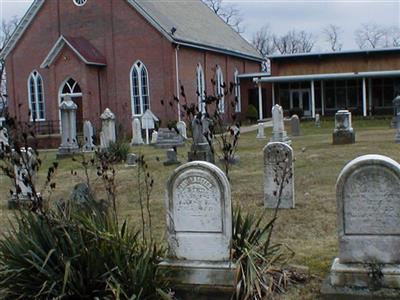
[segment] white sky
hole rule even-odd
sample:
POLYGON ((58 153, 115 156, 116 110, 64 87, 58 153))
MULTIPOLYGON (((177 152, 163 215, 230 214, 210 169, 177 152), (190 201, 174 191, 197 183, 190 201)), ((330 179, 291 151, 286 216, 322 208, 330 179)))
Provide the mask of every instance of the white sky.
MULTIPOLYGON (((355 49, 354 36, 354 31, 363 23, 372 22, 384 26, 400 26, 400 0, 304 0, 224 0, 235 5, 243 12, 243 24, 245 28, 244 36, 249 40, 256 31, 265 24, 270 24, 272 31, 278 34, 284 33, 292 29, 309 31, 316 35, 319 35, 319 42, 315 50, 320 51, 327 49, 327 45, 322 41, 321 32, 322 28, 329 24, 334 24, 340 26, 343 31, 343 39, 344 45, 343 49, 355 49)), ((22 16, 33 0, 0 0, 0 20, 8 19, 15 15, 22 16)), ((64 1, 73 1, 71 0, 61 0, 64 1)))

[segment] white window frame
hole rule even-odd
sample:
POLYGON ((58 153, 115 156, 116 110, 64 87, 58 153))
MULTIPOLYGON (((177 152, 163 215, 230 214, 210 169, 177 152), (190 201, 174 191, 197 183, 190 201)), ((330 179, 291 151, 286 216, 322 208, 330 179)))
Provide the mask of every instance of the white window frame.
POLYGON ((73 0, 74 4, 79 7, 84 6, 86 4, 87 0, 73 0))
POLYGON ((216 73, 216 81, 215 79, 216 85, 216 96, 221 98, 220 99, 218 109, 219 113, 224 113, 225 111, 225 95, 225 91, 223 87, 221 86, 224 84, 224 80, 222 70, 220 66, 218 65, 217 64, 216 73))
MULTIPOLYGON (((59 87, 58 98, 59 106, 64 99, 68 94, 71 98, 79 97, 83 97, 83 94, 81 86, 73 77, 68 77, 63 81, 59 87), (69 88, 71 93, 63 93, 63 89, 66 84, 69 88), (78 85, 81 91, 82 92, 76 93, 73 92, 76 85, 78 85), (71 85, 67 82, 71 80, 71 79, 75 82, 73 86, 71 88, 71 85)), ((60 133, 61 131, 61 113, 60 109, 58 109, 59 113, 59 123, 60 133)))
POLYGON ((28 94, 28 101, 30 112, 31 112, 30 117, 30 121, 34 121, 33 116, 34 112, 34 108, 36 116, 35 121, 45 121, 46 112, 45 105, 44 83, 43 78, 40 73, 36 70, 33 70, 30 74, 28 78, 27 84, 28 94), (38 78, 40 78, 41 82, 41 91, 43 107, 43 114, 41 117, 40 114, 39 101, 38 78), (34 87, 34 93, 32 96, 31 87, 31 79, 33 79, 34 87), (33 99, 35 104, 35 109, 34 107, 33 109, 32 104, 33 99))
POLYGON ((130 82, 131 100, 131 104, 132 116, 136 117, 137 116, 139 117, 143 115, 145 111, 144 106, 143 88, 142 77, 142 70, 144 69, 146 73, 147 88, 148 108, 146 109, 150 109, 151 105, 149 104, 151 103, 150 98, 150 86, 148 70, 145 65, 142 61, 139 60, 135 62, 131 68, 130 73, 130 82), (135 97, 133 93, 133 72, 136 71, 138 76, 138 86, 140 106, 140 110, 139 114, 135 114, 135 97))
POLYGON ((241 111, 241 93, 240 86, 239 73, 237 69, 235 67, 234 78, 234 96, 237 101, 235 105, 235 111, 236 113, 240 113, 241 111))
POLYGON ((204 100, 205 102, 205 95, 206 91, 205 84, 204 72, 202 67, 200 63, 197 65, 196 74, 197 89, 198 97, 198 106, 199 112, 204 113, 206 112, 205 105, 206 107, 204 100))

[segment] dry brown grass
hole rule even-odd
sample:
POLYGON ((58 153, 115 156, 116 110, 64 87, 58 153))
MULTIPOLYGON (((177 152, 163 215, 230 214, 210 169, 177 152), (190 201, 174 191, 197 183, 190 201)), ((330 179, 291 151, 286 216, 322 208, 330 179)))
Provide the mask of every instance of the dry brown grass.
MULTIPOLYGON (((295 156, 295 180, 296 208, 292 210, 281 210, 273 238, 275 242, 286 243, 296 254, 293 263, 308 266, 313 276, 308 284, 294 287, 280 299, 314 299, 318 297, 320 283, 329 270, 332 260, 337 254, 336 211, 335 185, 338 174, 347 162, 360 155, 373 153, 384 154, 400 162, 400 145, 394 144, 394 130, 388 128, 389 120, 375 120, 369 121, 355 120, 353 126, 356 131, 356 144, 352 145, 335 146, 331 145, 331 131, 334 123, 328 121, 324 122, 322 128, 314 128, 313 123, 302 123, 303 135, 292 139, 295 156)), ((262 149, 268 140, 255 140, 255 131, 242 135, 238 153, 241 160, 240 164, 233 167, 230 174, 234 205, 240 205, 244 211, 254 211, 262 213, 263 182, 263 158, 262 149)), ((153 228, 158 238, 162 239, 165 229, 164 193, 166 180, 175 167, 163 167, 162 162, 165 158, 165 151, 148 147, 132 148, 132 152, 145 154, 155 179, 155 186, 152 198, 153 228)), ((120 217, 129 219, 131 226, 140 223, 140 213, 137 196, 136 168, 128 169, 119 164, 118 169, 118 197, 120 217)), ((57 191, 52 195, 52 199, 60 199, 68 197, 72 188, 83 177, 70 175, 72 169, 83 175, 79 170, 78 165, 70 160, 61 160, 57 178, 57 191)), ((8 227, 8 217, 12 217, 12 213, 6 209, 9 186, 8 179, 0 177, 1 212, 0 225, 3 230, 8 227)), ((41 152, 44 164, 39 178, 45 174, 46 168, 55 158, 55 152, 41 152)), ((185 162, 187 149, 179 148, 179 160, 185 162)), ((94 182, 95 189, 99 196, 103 195, 101 182, 94 182)), ((271 214, 267 214, 267 222, 271 214)), ((94 170, 91 176, 95 177, 94 170)), ((269 129, 267 136, 271 134, 269 129)))

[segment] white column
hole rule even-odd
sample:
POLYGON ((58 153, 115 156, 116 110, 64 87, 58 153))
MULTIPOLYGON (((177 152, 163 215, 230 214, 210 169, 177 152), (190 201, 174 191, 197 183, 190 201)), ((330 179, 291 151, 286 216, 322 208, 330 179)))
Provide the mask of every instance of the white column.
POLYGON ((362 81, 362 91, 363 107, 363 116, 366 117, 367 115, 367 99, 366 82, 366 78, 363 78, 362 81))
POLYGON ((371 78, 368 78, 368 99, 369 115, 372 116, 372 82, 371 78))
POLYGON ((325 98, 324 85, 324 81, 321 80, 320 85, 321 83, 321 113, 323 117, 325 114, 325 98))
POLYGON ((261 121, 263 118, 263 109, 262 96, 262 92, 261 83, 262 82, 258 81, 258 88, 259 104, 259 120, 261 121))
POLYGON ((275 94, 274 83, 272 83, 272 106, 276 105, 275 104, 275 94))
POLYGON ((311 112, 312 114, 312 118, 315 118, 315 91, 314 80, 311 80, 311 107, 312 111, 311 112))
POLYGON ((180 104, 179 100, 180 98, 180 94, 179 77, 179 67, 178 54, 179 46, 177 45, 175 49, 176 63, 176 96, 178 100, 177 108, 178 112, 178 121, 181 121, 181 117, 180 104))

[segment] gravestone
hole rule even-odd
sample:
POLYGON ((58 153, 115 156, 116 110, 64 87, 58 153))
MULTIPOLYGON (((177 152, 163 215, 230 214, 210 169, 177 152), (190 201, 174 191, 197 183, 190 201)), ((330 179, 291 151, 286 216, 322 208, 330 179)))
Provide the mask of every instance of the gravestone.
POLYGON ((269 208, 276 208, 278 205, 279 195, 282 179, 283 181, 283 186, 279 208, 291 209, 295 207, 294 178, 293 151, 291 147, 285 143, 279 142, 273 142, 266 145, 263 150, 264 156, 264 207, 269 208))
POLYGON ((352 127, 351 114, 348 110, 339 110, 335 115, 335 128, 333 134, 333 144, 335 145, 346 144, 350 144, 355 143, 355 133, 352 127))
POLYGON ((13 160, 18 163, 14 163, 14 169, 15 183, 17 190, 12 194, 11 198, 8 202, 8 208, 12 209, 20 205, 24 205, 30 201, 34 199, 33 194, 32 185, 34 185, 36 181, 37 164, 38 164, 35 154, 32 148, 24 149, 26 148, 21 148, 19 154, 13 149, 13 160))
POLYGON ((284 120, 282 107, 280 105, 276 104, 272 109, 272 114, 273 128, 272 135, 270 141, 271 142, 283 142, 289 144, 291 143, 284 128, 284 120))
POLYGON ((7 129, 4 126, 3 128, 0 124, 0 153, 4 151, 9 144, 9 138, 7 129))
POLYGON ((300 130, 300 120, 298 116, 297 115, 293 115, 290 120, 291 130, 291 135, 294 136, 299 136, 301 135, 300 130))
POLYGON ((395 141, 396 143, 400 143, 400 114, 395 118, 397 119, 396 124, 396 130, 395 141))
POLYGON ((102 149, 108 149, 111 143, 115 143, 116 141, 115 114, 108 108, 106 108, 102 115, 101 114, 100 118, 102 121, 102 130, 100 134, 101 146, 102 149))
POLYGON ((76 120, 76 116, 77 106, 68 94, 61 103, 59 107, 61 114, 61 144, 58 150, 57 157, 60 157, 70 155, 79 151, 79 147, 77 141, 76 120))
POLYGON ((154 130, 153 129, 152 135, 151 144, 155 144, 157 141, 158 136, 158 132, 154 130))
POLYGON ((85 121, 84 124, 83 133, 84 131, 84 142, 83 151, 86 152, 91 152, 95 150, 95 146, 93 141, 94 139, 94 130, 92 125, 90 121, 85 121))
POLYGON ((124 166, 129 167, 133 167, 137 165, 138 158, 136 154, 132 153, 129 153, 127 156, 126 161, 126 165, 124 166))
POLYGON ((142 124, 142 129, 144 129, 146 133, 146 144, 150 144, 150 134, 149 130, 154 130, 155 128, 155 123, 159 121, 159 119, 149 110, 145 110, 147 111, 143 114, 141 122, 142 124))
POLYGON ((186 123, 182 121, 177 122, 177 125, 176 125, 179 132, 182 137, 186 140, 187 138, 187 130, 186 123))
POLYGON ((319 114, 316 114, 315 119, 315 125, 318 129, 319 128, 321 127, 321 123, 320 116, 319 114))
POLYGON ((264 139, 266 138, 264 130, 264 123, 260 122, 259 122, 257 127, 258 129, 256 138, 259 139, 264 139))
POLYGON ((144 144, 144 142, 142 136, 142 129, 140 120, 137 118, 133 118, 132 125, 132 139, 131 144, 135 146, 144 144))
POLYGON ((337 299, 346 296, 350 299, 389 299, 384 296, 395 294, 398 300, 400 292, 400 167, 398 163, 387 157, 379 155, 364 155, 353 160, 344 167, 337 180, 336 191, 338 220, 339 256, 333 262, 330 273, 321 290, 330 299, 337 299))
POLYGON ((176 148, 169 148, 171 149, 167 149, 166 154, 166 160, 163 164, 165 165, 163 166, 175 165, 180 164, 180 163, 177 158, 177 153, 176 148))
POLYGON ((208 126, 208 121, 204 121, 205 118, 201 119, 197 117, 192 120, 192 135, 193 141, 190 152, 188 152, 188 161, 206 161, 211 163, 215 163, 214 154, 209 142, 206 137, 206 135, 209 136, 208 131, 210 129, 204 129, 204 125, 208 126))
POLYGON ((180 146, 184 146, 184 139, 174 128, 168 129, 170 128, 161 128, 158 130, 157 141, 155 145, 156 148, 167 148, 167 149, 180 146))
POLYGON ((394 113, 391 124, 391 128, 398 128, 398 118, 400 115, 400 95, 397 95, 393 101, 393 105, 394 113))
POLYGON ((178 299, 182 300, 191 299, 200 299, 198 294, 204 293, 209 295, 205 299, 230 299, 234 290, 235 274, 235 267, 230 258, 230 252, 232 240, 232 210, 230 185, 224 173, 218 168, 210 163, 196 161, 184 165, 175 170, 168 182, 166 191, 167 221, 167 230, 169 249, 169 257, 160 264, 161 273, 166 275, 174 290, 178 299), (223 291, 227 293, 224 298, 213 298, 213 294, 223 291))

